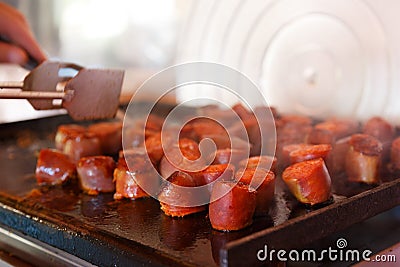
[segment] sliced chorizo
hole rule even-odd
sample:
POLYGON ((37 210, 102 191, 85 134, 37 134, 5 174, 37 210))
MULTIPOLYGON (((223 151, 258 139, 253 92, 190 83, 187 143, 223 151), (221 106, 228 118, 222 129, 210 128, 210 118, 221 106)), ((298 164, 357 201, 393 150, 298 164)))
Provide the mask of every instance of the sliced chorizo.
POLYGON ((190 192, 186 192, 184 188, 191 187, 197 187, 198 185, 195 180, 192 176, 188 174, 183 172, 177 171, 168 178, 168 183, 163 188, 158 196, 158 200, 160 201, 161 209, 166 215, 173 217, 183 217, 191 214, 200 212, 205 210, 205 205, 197 206, 192 206, 191 203, 193 203, 193 194, 190 192))
POLYGON ((400 171, 400 137, 398 137, 392 142, 391 147, 391 156, 390 163, 392 170, 398 171, 399 169, 400 171))
POLYGON ((82 157, 97 156, 102 154, 101 145, 98 136, 92 133, 86 132, 82 134, 78 134, 73 137, 72 136, 67 139, 64 146, 63 153, 67 154, 75 163, 79 161, 82 157))
POLYGON ((299 202, 306 204, 313 205, 325 202, 331 197, 331 179, 323 159, 319 158, 293 164, 285 169, 282 175, 283 180, 291 192, 299 202))
POLYGON ((369 184, 377 184, 380 182, 379 173, 379 169, 381 161, 381 156, 383 148, 381 143, 379 140, 372 136, 364 134, 356 134, 351 136, 351 138, 349 142, 350 146, 348 151, 346 155, 346 159, 345 166, 347 176, 349 181, 353 182, 357 182, 369 184))
POLYGON ((211 165, 206 168, 200 172, 192 173, 192 175, 196 180, 198 185, 205 185, 210 184, 217 180, 218 179, 226 181, 233 181, 234 179, 234 174, 235 168, 233 165, 227 164, 218 164, 216 165, 211 165))
POLYGON ((390 160, 391 148, 391 144, 395 136, 395 128, 389 122, 384 119, 380 117, 372 117, 365 123, 363 129, 363 133, 370 135, 376 138, 381 142, 383 147, 382 156, 382 162, 386 163, 390 160))
POLYGON ((333 147, 329 144, 319 144, 317 145, 308 145, 295 150, 291 151, 289 155, 290 159, 290 163, 293 164, 298 162, 319 158, 323 158, 325 161, 333 147))
POLYGON ((115 167, 115 163, 112 157, 106 156, 92 156, 90 157, 84 157, 80 159, 77 165, 77 170, 80 186, 83 190, 85 192, 90 195, 96 195, 102 192, 115 192, 115 186, 113 182, 113 174, 115 167))
POLYGON ((153 164, 153 165, 157 166, 164 154, 161 132, 156 134, 152 135, 145 139, 145 146, 147 153, 153 164))
POLYGON ((271 171, 261 168, 249 168, 245 169, 241 169, 236 172, 235 177, 238 181, 247 185, 251 188, 256 190, 256 206, 255 215, 265 215, 267 214, 274 197, 275 187, 275 174, 271 171))
POLYGON ((212 227, 217 230, 224 231, 230 231, 239 230, 251 225, 256 206, 256 191, 249 188, 249 186, 241 183, 222 181, 217 181, 214 186, 211 195, 211 202, 209 205, 209 217, 212 227))
POLYGON ((342 138, 353 134, 359 131, 359 124, 353 120, 347 119, 338 119, 334 118, 329 120, 316 124, 310 134, 309 133, 308 142, 312 144, 329 144, 333 145, 337 140, 342 138))
POLYGON ((165 147, 166 151, 166 155, 163 159, 162 166, 160 163, 160 172, 162 175, 164 177, 173 170, 177 170, 189 172, 194 172, 199 171, 207 167, 206 164, 205 159, 201 157, 201 153, 198 145, 195 141, 188 138, 179 139, 178 144, 171 143, 170 145, 165 147))
POLYGON ((350 147, 350 142, 351 136, 349 136, 340 139, 336 141, 333 147, 331 152, 329 154, 327 160, 327 167, 331 174, 337 174, 341 173, 345 171, 346 156, 348 151, 350 147))
POLYGON ((264 155, 265 156, 254 156, 247 159, 244 159, 239 162, 238 167, 241 168, 260 168, 269 169, 273 172, 275 173, 276 171, 277 159, 276 157, 264 155))
POLYGON ((76 174, 76 167, 75 165, 68 156, 57 150, 51 149, 42 149, 39 154, 36 166, 35 176, 38 184, 41 185, 54 185, 61 184, 72 178, 74 178, 76 174))
POLYGON ((215 152, 215 156, 214 160, 212 164, 231 164, 235 166, 238 166, 239 162, 248 157, 248 153, 244 150, 236 149, 220 149, 215 152))
POLYGON ((150 162, 146 156, 144 148, 137 148, 130 150, 125 150, 120 156, 118 160, 117 165, 113 173, 113 180, 115 183, 116 191, 114 195, 114 199, 121 199, 126 198, 133 199, 137 199, 145 197, 149 197, 149 193, 152 193, 158 191, 159 181, 156 173, 150 162))
POLYGON ((74 138, 77 136, 85 134, 86 130, 86 127, 80 125, 74 124, 66 124, 58 126, 55 137, 55 145, 58 150, 63 151, 64 149, 65 144, 68 139, 74 138))

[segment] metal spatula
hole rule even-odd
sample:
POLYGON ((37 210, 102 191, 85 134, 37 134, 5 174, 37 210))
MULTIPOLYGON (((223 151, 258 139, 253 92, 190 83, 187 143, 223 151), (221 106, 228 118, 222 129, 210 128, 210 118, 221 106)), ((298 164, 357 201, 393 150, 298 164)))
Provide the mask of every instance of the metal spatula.
POLYGON ((0 83, 0 99, 27 99, 36 110, 44 110, 65 108, 74 120, 87 120, 113 118, 117 112, 124 74, 123 70, 89 69, 84 68, 74 64, 46 61, 31 71, 26 77, 23 82, 8 82, 0 83), (62 75, 63 70, 70 70, 75 75, 62 75))

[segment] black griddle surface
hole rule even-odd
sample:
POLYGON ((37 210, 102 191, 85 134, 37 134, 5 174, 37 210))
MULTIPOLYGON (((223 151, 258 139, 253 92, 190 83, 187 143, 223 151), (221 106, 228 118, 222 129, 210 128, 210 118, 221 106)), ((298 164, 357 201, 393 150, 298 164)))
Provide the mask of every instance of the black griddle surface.
POLYGON ((255 218, 254 223, 249 227, 240 231, 225 233, 213 230, 205 212, 182 218, 171 218, 163 214, 156 199, 147 199, 114 201, 112 194, 101 194, 97 196, 89 196, 82 193, 75 182, 56 187, 37 187, 34 175, 37 154, 41 148, 54 147, 54 135, 58 125, 72 122, 66 115, 30 121, 0 125, 0 223, 8 226, 95 264, 103 266, 131 266, 135 264, 158 266, 203 266, 257 264, 256 253, 266 241, 273 247, 286 248, 301 247, 312 242, 400 204, 400 181, 390 177, 386 178, 385 183, 377 187, 349 184, 344 177, 335 177, 333 185, 334 196, 331 202, 312 210, 298 203, 278 180, 275 199, 268 216, 255 218), (336 221, 333 226, 327 224, 332 220, 336 221))

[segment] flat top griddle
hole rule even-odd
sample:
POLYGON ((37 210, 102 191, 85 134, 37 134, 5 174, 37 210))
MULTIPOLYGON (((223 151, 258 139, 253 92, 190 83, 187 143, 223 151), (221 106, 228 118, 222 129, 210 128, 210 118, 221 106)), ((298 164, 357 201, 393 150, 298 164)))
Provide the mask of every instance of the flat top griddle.
POLYGON ((249 227, 240 231, 226 233, 213 230, 205 212, 178 219, 165 216, 156 200, 148 199, 115 201, 112 194, 101 194, 97 196, 84 195, 75 181, 61 187, 37 187, 34 175, 37 154, 41 148, 54 147, 54 135, 58 125, 72 122, 66 115, 48 118, 0 125, 0 223, 95 264, 103 266, 132 266, 133 264, 159 266, 202 266, 260 264, 255 254, 266 244, 271 248, 285 249, 302 247, 313 242, 400 204, 400 179, 387 174, 382 184, 376 187, 348 183, 344 176, 333 177, 333 197, 330 203, 311 209, 298 203, 278 179, 275 199, 268 216, 255 218, 254 223, 249 227))

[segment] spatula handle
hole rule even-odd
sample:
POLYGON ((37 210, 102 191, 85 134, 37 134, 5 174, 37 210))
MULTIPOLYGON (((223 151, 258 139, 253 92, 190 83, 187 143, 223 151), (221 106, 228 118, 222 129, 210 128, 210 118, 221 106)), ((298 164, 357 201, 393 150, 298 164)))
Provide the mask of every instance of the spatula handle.
POLYGON ((71 97, 72 97, 73 93, 72 91, 64 92, 43 92, 37 91, 31 92, 27 91, 11 90, 0 90, 0 99, 62 99, 67 100, 71 97))

